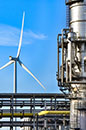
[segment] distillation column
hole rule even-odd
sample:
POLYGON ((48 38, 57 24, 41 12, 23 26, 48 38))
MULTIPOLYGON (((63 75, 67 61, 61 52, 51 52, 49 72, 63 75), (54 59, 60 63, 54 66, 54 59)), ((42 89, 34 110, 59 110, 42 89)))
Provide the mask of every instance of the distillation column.
POLYGON ((69 15, 68 19, 69 23, 69 28, 65 29, 63 29, 62 34, 59 34, 58 37, 58 72, 57 76, 58 84, 63 92, 66 90, 66 92, 69 92, 69 96, 71 100, 70 113, 70 130, 86 130, 86 0, 65 0, 66 4, 69 9, 68 11, 69 15), (62 56, 62 62, 60 62, 59 57, 62 56))
MULTIPOLYGON (((76 73, 78 73, 77 76, 78 79, 76 80, 82 82, 81 84, 71 84, 72 87, 76 87, 77 94, 76 96, 76 100, 71 100, 71 107, 70 124, 70 129, 77 128, 81 128, 79 129, 85 130, 86 128, 86 109, 85 111, 86 103, 86 84, 82 83, 85 82, 86 82, 86 0, 84 0, 81 2, 72 3, 70 6, 70 28, 73 28, 73 31, 76 35, 76 39, 78 40, 76 44, 74 45, 78 47, 75 47, 76 58, 75 56, 75 63, 77 59, 77 64, 79 64, 75 68, 76 73), (78 67, 79 66, 81 67, 78 67)), ((74 96, 73 91, 70 93, 72 93, 72 97, 74 96)))

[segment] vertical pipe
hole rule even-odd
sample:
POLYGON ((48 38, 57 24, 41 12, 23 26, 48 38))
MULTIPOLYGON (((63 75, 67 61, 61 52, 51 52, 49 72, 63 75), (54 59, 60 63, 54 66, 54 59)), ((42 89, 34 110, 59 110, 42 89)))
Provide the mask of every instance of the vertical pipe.
POLYGON ((70 43, 70 83, 72 80, 72 49, 71 40, 70 43))
POLYGON ((51 111, 52 109, 52 97, 51 99, 51 111))
POLYGON ((62 71, 61 80, 63 84, 64 80, 63 82, 64 79, 64 47, 63 43, 64 45, 63 33, 65 31, 62 31, 62 71))
MULTIPOLYGON (((57 130, 57 126, 56 117, 55 115, 55 130, 57 130)), ((55 112, 56 110, 56 96, 55 98, 55 112)))
MULTIPOLYGON (((45 116, 44 121, 44 129, 46 130, 47 128, 47 118, 45 116)), ((47 108, 46 105, 46 99, 45 101, 45 112, 47 108)))
POLYGON ((69 56, 70 64, 69 68, 70 66, 70 71, 69 75, 70 79, 69 77, 71 83, 72 79, 72 45, 70 40, 68 39, 67 39, 69 46, 68 50, 69 52, 69 56))
POLYGON ((35 130, 35 97, 33 97, 33 102, 34 106, 33 110, 34 108, 33 113, 33 130, 35 130))
POLYGON ((68 82, 68 58, 66 61, 66 82, 68 82))
MULTIPOLYGON (((31 96, 30 102, 31 106, 30 107, 30 113, 32 113, 32 98, 31 96)), ((32 124, 32 116, 30 119, 30 123, 32 124)), ((30 127, 30 130, 32 130, 32 127, 30 127)), ((28 127, 28 129, 29 129, 29 128, 28 127)))
POLYGON ((36 122, 36 130, 38 130, 38 115, 37 113, 36 122))
POLYGON ((58 66, 58 72, 57 79, 59 79, 59 34, 57 37, 57 48, 58 50, 57 53, 58 51, 57 58, 58 64, 57 62, 58 66))
POLYGON ((13 130, 13 95, 10 99, 10 113, 12 113, 12 117, 10 117, 10 121, 12 125, 10 128, 10 130, 13 130))
POLYGON ((68 40, 70 48, 70 83, 72 80, 72 47, 71 42, 72 41, 68 40))

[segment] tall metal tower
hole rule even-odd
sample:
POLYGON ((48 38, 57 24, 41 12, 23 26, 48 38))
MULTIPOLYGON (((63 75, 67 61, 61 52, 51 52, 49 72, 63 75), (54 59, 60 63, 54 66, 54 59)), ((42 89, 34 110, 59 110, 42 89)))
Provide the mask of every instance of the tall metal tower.
POLYGON ((57 74, 58 86, 59 86, 61 91, 66 94, 67 93, 69 94, 70 102, 71 102, 70 115, 70 130, 86 130, 86 0, 65 0, 65 3, 67 7, 67 23, 68 27, 65 29, 63 29, 61 34, 58 34, 57 40, 58 44, 58 70, 57 74), (63 60, 60 60, 61 59, 63 60))

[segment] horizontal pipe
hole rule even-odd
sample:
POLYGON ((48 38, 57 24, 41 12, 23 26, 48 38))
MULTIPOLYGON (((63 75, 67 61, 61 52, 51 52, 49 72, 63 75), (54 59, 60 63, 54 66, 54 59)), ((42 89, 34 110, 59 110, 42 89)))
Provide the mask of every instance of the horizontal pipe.
POLYGON ((0 98, 22 98, 20 99, 25 98, 36 98, 34 99, 38 98, 36 99, 41 98, 64 98, 65 96, 61 93, 49 93, 51 94, 47 93, 29 93, 31 94, 25 93, 15 93, 17 94, 9 93, 0 93, 0 98))
MULTIPOLYGON (((14 114, 10 113, 0 113, 0 117, 28 117, 33 116, 33 113, 12 113, 14 114)), ((35 116, 39 115, 40 116, 52 114, 57 114, 55 115, 62 114, 69 115, 70 113, 70 111, 42 111, 38 113, 35 113, 35 116)))
MULTIPOLYGON (((12 113, 14 114, 10 113, 0 113, 0 117, 28 117, 33 116, 33 113, 12 113)), ((37 113, 35 113, 35 116, 37 116, 37 113)))
POLYGON ((86 82, 84 81, 72 81, 67 83, 71 84, 86 84, 86 82))
POLYGON ((61 114, 65 114, 66 115, 70 114, 70 111, 42 111, 37 114, 40 116, 45 115, 49 114, 47 115, 52 114, 58 114, 56 115, 61 114))

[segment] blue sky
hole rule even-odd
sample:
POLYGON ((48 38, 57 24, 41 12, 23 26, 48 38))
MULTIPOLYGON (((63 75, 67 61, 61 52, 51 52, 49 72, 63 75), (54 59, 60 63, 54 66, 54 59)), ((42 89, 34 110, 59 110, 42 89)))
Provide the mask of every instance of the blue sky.
MULTIPOLYGON (((63 0, 2 0, 4 1, 0 1, 0 66, 2 66, 7 62, 9 61, 9 56, 16 56, 18 47, 19 40, 22 21, 23 11, 25 11, 25 18, 24 31, 22 45, 20 57, 21 60, 41 82, 46 88, 46 91, 29 75, 28 74, 25 70, 18 65, 17 68, 17 91, 23 93, 57 93, 58 91, 57 83, 56 79, 57 63, 57 34, 61 32, 61 29, 65 27, 66 23, 66 19, 65 12, 66 12, 65 7, 65 1, 63 0)), ((0 92, 5 92, 9 93, 13 92, 13 65, 11 65, 6 68, 0 71, 0 92)))

